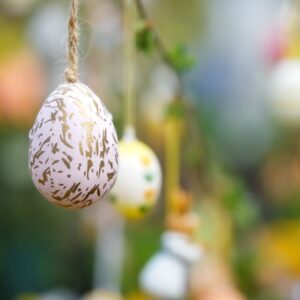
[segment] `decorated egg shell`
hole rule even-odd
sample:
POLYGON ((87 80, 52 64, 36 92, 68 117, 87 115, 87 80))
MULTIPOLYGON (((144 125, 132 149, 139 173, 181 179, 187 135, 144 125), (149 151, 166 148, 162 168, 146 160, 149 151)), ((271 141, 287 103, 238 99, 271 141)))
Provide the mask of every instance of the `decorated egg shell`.
POLYGON ((135 137, 128 135, 125 136, 119 144, 120 162, 119 174, 114 187, 110 195, 110 199, 120 213, 129 219, 138 219, 143 217, 154 205, 157 201, 160 193, 162 177, 160 164, 155 154, 147 145, 135 139, 135 137))
POLYGON ((45 101, 38 114, 35 122, 30 132, 29 167, 33 182, 42 195, 56 205, 67 208, 79 209, 89 206, 105 197, 110 191, 116 181, 118 170, 118 161, 117 136, 112 121, 112 117, 98 97, 85 85, 81 83, 66 83, 60 85, 45 101))

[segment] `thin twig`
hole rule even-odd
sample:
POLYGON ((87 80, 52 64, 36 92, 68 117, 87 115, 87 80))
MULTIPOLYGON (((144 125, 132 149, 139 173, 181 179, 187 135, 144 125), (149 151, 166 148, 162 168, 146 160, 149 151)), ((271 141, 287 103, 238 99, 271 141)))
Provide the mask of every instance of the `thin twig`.
POLYGON ((151 23, 151 30, 154 36, 154 41, 155 45, 163 60, 174 72, 177 76, 180 82, 181 82, 181 76, 180 74, 174 65, 171 59, 167 49, 157 30, 153 24, 154 23, 150 22, 150 18, 141 0, 133 0, 135 1, 140 18, 141 18, 146 22, 151 23))

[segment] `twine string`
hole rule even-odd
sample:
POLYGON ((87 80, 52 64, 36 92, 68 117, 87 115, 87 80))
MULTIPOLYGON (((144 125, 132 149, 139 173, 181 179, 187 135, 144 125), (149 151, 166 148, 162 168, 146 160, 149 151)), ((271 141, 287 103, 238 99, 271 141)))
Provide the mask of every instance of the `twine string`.
POLYGON ((77 82, 78 76, 78 47, 79 37, 78 16, 78 12, 79 0, 71 0, 70 11, 70 16, 68 26, 68 66, 66 70, 65 71, 65 77, 68 83, 73 83, 77 82))
POLYGON ((125 129, 130 128, 134 129, 135 125, 135 107, 136 103, 135 84, 135 54, 134 33, 134 29, 135 9, 134 5, 133 0, 125 0, 124 3, 124 65, 123 63, 124 71, 124 80, 125 102, 125 125, 125 129))

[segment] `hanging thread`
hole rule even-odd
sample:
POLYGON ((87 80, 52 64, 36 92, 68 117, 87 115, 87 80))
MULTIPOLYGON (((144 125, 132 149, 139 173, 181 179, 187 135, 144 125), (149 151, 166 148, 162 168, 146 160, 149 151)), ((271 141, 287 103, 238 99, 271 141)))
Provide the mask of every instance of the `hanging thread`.
POLYGON ((70 15, 68 27, 68 63, 69 63, 68 67, 65 71, 65 77, 68 83, 73 83, 77 82, 78 76, 78 43, 79 39, 78 16, 78 12, 79 0, 71 0, 70 11, 70 15))
POLYGON ((125 105, 125 131, 129 128, 134 130, 135 120, 134 116, 135 112, 135 96, 134 85, 135 77, 134 79, 135 62, 134 25, 135 13, 135 9, 134 4, 132 0, 125 0, 124 3, 124 74, 125 105))

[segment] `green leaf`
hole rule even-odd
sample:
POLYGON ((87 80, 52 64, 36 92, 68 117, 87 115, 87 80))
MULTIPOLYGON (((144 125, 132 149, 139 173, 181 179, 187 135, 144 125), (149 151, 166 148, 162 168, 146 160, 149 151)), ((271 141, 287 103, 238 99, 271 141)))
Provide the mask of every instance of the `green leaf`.
POLYGON ((195 64, 195 62, 193 58, 189 55, 185 45, 181 44, 178 44, 169 54, 169 58, 172 64, 177 71, 182 72, 186 71, 193 67, 195 64))
POLYGON ((141 51, 149 53, 154 47, 154 43, 155 35, 150 25, 143 21, 144 22, 139 22, 137 26, 135 41, 136 41, 136 47, 141 51))

